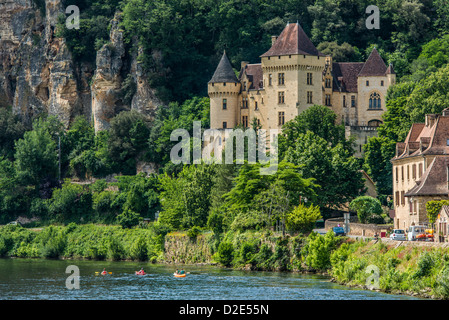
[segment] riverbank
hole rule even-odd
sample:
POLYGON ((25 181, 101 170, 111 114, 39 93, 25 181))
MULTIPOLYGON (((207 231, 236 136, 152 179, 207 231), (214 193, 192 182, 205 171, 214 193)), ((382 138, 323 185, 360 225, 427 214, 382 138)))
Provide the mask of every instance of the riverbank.
POLYGON ((171 232, 157 225, 149 225, 144 228, 123 229, 119 226, 69 224, 68 226, 51 226, 35 231, 17 226, 5 226, 0 228, 0 256, 6 257, 99 260, 122 261, 148 261, 152 263, 211 265, 224 266, 236 270, 283 271, 329 275, 334 282, 353 287, 366 288, 371 287, 382 292, 438 299, 449 299, 449 252, 447 247, 393 242, 387 243, 336 237, 331 233, 324 235, 313 233, 309 235, 283 236, 268 230, 256 231, 234 232, 218 235, 208 231, 192 235, 187 232, 171 232), (373 266, 377 271, 378 281, 366 282, 374 275, 366 272, 373 266))

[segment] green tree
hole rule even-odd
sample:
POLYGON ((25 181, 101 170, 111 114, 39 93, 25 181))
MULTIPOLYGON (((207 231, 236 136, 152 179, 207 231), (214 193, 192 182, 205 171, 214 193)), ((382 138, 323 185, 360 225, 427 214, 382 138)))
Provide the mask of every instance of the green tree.
POLYGON ((45 178, 56 178, 58 173, 58 157, 57 146, 50 132, 46 121, 39 119, 33 124, 33 130, 25 133, 23 139, 16 140, 15 147, 15 164, 18 177, 22 183, 22 184, 38 186, 45 178))
POLYGON ((357 160, 340 144, 332 148, 327 141, 310 131, 305 134, 299 134, 297 140, 293 146, 290 146, 286 153, 285 159, 301 167, 300 172, 304 178, 314 178, 316 183, 321 187, 317 191, 317 199, 314 203, 320 206, 321 209, 331 209, 336 208, 350 201, 359 195, 364 192, 364 184, 357 160))
POLYGON ((361 196, 351 201, 350 205, 350 209, 356 211, 358 218, 361 223, 368 223, 371 221, 375 220, 375 218, 383 213, 383 210, 380 202, 378 199, 368 196, 361 196))

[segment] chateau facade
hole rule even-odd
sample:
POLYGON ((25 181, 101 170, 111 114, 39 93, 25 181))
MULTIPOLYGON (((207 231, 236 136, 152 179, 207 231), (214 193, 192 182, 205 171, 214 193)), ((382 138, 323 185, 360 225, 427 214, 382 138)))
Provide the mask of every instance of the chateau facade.
POLYGON ((238 125, 249 128, 255 123, 264 129, 281 129, 286 122, 293 119, 304 110, 315 104, 327 106, 337 114, 337 121, 345 125, 347 138, 352 135, 356 137, 356 156, 361 156, 362 146, 367 142, 367 138, 376 135, 376 128, 381 122, 381 116, 385 109, 385 97, 389 86, 395 83, 396 76, 391 64, 388 68, 375 48, 365 63, 349 62, 345 63, 333 62, 331 57, 321 53, 316 49, 299 24, 287 24, 281 35, 272 37, 272 46, 267 52, 261 55, 261 63, 251 64, 247 62, 241 62, 239 77, 235 73, 225 52, 222 57, 212 78, 208 84, 208 92, 210 99, 210 121, 211 129, 231 129, 238 125))

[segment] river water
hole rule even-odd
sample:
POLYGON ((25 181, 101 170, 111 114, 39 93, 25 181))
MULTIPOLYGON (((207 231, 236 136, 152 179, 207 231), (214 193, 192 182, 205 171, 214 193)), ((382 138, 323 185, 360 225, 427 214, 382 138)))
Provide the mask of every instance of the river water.
POLYGON ((412 297, 386 294, 373 291, 350 288, 330 282, 328 277, 324 276, 282 272, 262 272, 230 270, 212 266, 182 266, 189 274, 184 278, 174 278, 173 273, 175 268, 180 266, 158 265, 134 262, 126 262, 24 259, 0 259, 0 300, 132 300, 136 299, 155 300, 172 300, 176 299, 189 300, 351 300, 395 300, 412 299, 412 297), (75 284, 74 280, 66 281, 72 274, 65 271, 70 264, 79 267, 79 289, 67 289, 66 283, 75 284), (135 271, 143 267, 148 274, 143 276, 135 276, 135 271), (98 275, 104 268, 111 273, 105 276, 98 275))

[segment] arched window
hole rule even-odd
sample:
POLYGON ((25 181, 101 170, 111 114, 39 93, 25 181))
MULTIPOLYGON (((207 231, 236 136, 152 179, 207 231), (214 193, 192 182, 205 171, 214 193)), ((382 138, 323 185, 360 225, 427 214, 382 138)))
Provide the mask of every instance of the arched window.
POLYGON ((369 109, 381 109, 381 100, 380 95, 376 92, 374 92, 370 94, 369 105, 369 109))
POLYGON ((372 120, 368 121, 368 126, 375 127, 381 126, 379 125, 382 124, 382 121, 378 120, 372 120))

